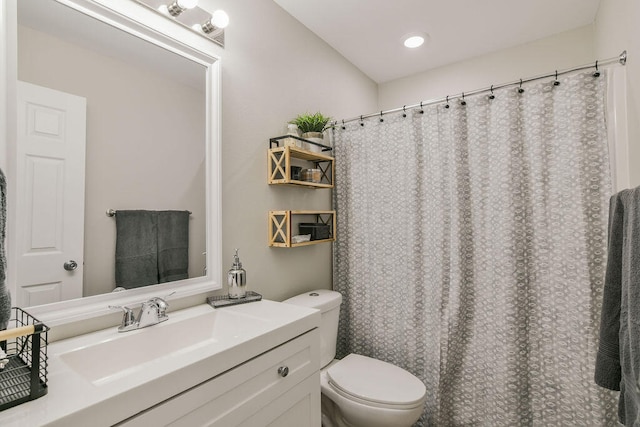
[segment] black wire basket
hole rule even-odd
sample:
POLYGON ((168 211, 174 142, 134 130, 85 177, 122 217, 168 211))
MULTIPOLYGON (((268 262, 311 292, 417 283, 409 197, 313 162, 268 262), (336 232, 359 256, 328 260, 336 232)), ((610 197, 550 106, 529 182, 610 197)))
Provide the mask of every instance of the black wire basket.
POLYGON ((0 347, 6 356, 0 352, 0 411, 7 409, 43 396, 47 393, 47 374, 48 370, 47 351, 48 327, 20 308, 12 307, 12 315, 7 330, 0 332, 0 347))

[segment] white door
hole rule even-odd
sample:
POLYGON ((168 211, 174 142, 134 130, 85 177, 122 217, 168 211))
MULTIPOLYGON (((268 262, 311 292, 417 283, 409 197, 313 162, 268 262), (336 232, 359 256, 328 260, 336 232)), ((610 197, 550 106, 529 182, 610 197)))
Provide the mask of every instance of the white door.
POLYGON ((86 99, 54 90, 19 81, 17 87, 17 166, 16 170, 17 190, 16 200, 17 216, 16 226, 17 262, 15 304, 22 307, 49 303, 81 297, 83 276, 85 145, 86 135, 86 99))

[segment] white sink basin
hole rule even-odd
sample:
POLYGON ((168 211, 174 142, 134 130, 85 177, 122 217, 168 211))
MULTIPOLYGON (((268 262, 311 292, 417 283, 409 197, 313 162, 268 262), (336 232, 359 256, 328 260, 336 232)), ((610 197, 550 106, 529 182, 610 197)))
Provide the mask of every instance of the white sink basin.
POLYGON ((245 313, 222 309, 212 310, 189 317, 169 314, 170 319, 165 322, 134 331, 118 333, 115 327, 100 340, 60 354, 60 359, 74 371, 95 385, 105 384, 145 368, 149 365, 180 354, 192 351, 198 347, 221 345, 227 347, 235 342, 248 339, 264 332, 271 322, 267 319, 245 313))

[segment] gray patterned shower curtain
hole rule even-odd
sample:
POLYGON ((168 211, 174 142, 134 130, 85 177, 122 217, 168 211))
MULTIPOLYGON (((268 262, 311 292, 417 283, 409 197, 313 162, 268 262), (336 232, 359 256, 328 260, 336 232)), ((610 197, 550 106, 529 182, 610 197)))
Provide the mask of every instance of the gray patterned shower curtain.
POLYGON ((465 106, 457 100, 435 106, 384 116, 384 123, 375 118, 335 128, 336 186, 333 197, 337 213, 337 238, 334 255, 334 288, 343 294, 338 357, 355 352, 394 363, 417 375, 427 385, 427 402, 419 426, 616 426, 616 395, 595 385, 593 378, 605 264, 608 198, 612 194, 605 122, 606 78, 580 72, 561 78, 559 85, 543 81, 523 85, 523 94, 512 87, 495 90, 495 100, 484 96, 467 97, 465 106))

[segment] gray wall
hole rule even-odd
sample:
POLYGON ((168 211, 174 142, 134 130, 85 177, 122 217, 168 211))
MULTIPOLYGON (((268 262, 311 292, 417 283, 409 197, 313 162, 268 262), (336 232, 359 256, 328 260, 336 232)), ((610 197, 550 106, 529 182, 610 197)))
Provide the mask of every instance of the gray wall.
POLYGON ((331 209, 330 191, 325 189, 310 190, 287 187, 271 187, 266 183, 268 138, 285 134, 286 123, 299 113, 320 111, 334 117, 348 117, 376 110, 377 102, 377 86, 344 58, 295 20, 272 1, 200 0, 200 6, 212 12, 218 8, 224 9, 232 19, 225 35, 226 47, 219 52, 222 60, 222 225, 223 273, 232 266, 233 248, 240 248, 240 256, 248 275, 247 287, 271 299, 280 300, 314 288, 332 288, 332 245, 328 243, 290 249, 268 247, 267 218, 268 210, 291 209, 331 209))

